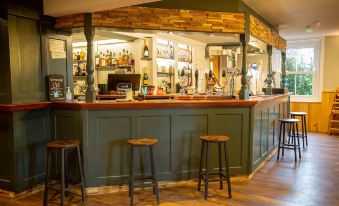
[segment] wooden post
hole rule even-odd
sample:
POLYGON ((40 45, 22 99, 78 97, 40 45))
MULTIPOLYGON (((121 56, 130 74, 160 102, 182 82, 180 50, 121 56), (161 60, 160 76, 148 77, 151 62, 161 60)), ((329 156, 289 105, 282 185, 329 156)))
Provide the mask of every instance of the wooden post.
POLYGON ((93 65, 94 55, 93 44, 93 40, 95 33, 94 28, 92 25, 92 14, 90 13, 85 13, 84 16, 84 33, 86 38, 87 44, 87 60, 86 64, 87 78, 86 100, 86 102, 94 102, 96 99, 95 91, 94 86, 94 69, 93 65))
POLYGON ((247 85, 247 41, 244 34, 241 34, 240 37, 240 39, 242 47, 242 60, 241 77, 241 85, 242 83, 241 89, 239 93, 239 98, 242 100, 248 100, 249 98, 249 91, 247 85))
POLYGON ((268 66, 267 81, 267 85, 265 94, 268 95, 272 95, 272 77, 273 79, 272 72, 272 47, 271 45, 267 45, 268 61, 268 66))
POLYGON ((281 52, 281 59, 282 57, 281 65, 282 63, 281 68, 282 72, 281 83, 281 88, 285 90, 286 88, 286 54, 285 52, 281 52))

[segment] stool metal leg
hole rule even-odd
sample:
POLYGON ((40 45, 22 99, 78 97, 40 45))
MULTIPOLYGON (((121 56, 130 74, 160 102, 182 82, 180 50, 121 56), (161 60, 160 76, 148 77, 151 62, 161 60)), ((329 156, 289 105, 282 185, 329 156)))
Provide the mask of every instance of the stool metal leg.
POLYGON ((232 198, 231 189, 230 175, 229 170, 228 154, 227 148, 227 144, 228 143, 224 142, 224 147, 225 157, 226 173, 226 178, 228 186, 228 192, 229 198, 232 198))
POLYGON ((65 192, 65 196, 68 197, 69 197, 70 193, 69 194, 68 179, 69 181, 68 174, 68 153, 66 148, 65 150, 65 189, 66 187, 65 192))
MULTIPOLYGON (((284 147, 285 143, 285 137, 286 139, 285 134, 285 129, 286 131, 285 125, 286 125, 284 122, 283 127, 283 143, 282 144, 284 147)), ((282 158, 284 155, 284 149, 286 148, 282 147, 282 158)))
POLYGON ((298 123, 296 123, 296 128, 297 138, 298 144, 299 158, 301 158, 301 152, 300 145, 299 136, 298 123))
POLYGON ((61 206, 65 205, 64 204, 65 194, 65 149, 61 149, 61 206))
POLYGON ((47 160, 46 164, 45 183, 44 197, 44 201, 43 205, 46 206, 48 205, 48 186, 49 176, 50 168, 51 156, 50 152, 51 152, 47 147, 47 155, 46 160, 47 160))
POLYGON ((206 201, 208 197, 208 182, 209 178, 208 163, 208 154, 209 144, 210 143, 206 142, 206 167, 205 182, 205 195, 204 197, 206 201))
POLYGON ((279 160, 280 153, 281 143, 282 131, 282 127, 283 123, 281 121, 280 123, 280 130, 278 142, 278 149, 277 160, 279 160))
POLYGON ((219 174, 220 182, 219 180, 220 184, 220 188, 222 191, 223 187, 223 183, 222 168, 222 163, 221 148, 221 143, 218 143, 218 147, 219 161, 219 174))
POLYGON ((306 121, 306 117, 304 114, 303 118, 303 122, 302 122, 304 125, 304 133, 306 141, 306 146, 308 146, 308 142, 307 131, 306 121))
POLYGON ((133 204, 134 187, 134 148, 135 147, 131 146, 131 155, 130 170, 130 175, 131 173, 130 178, 130 205, 132 206, 133 204))
POLYGON ((202 166, 203 162, 204 154, 205 141, 202 141, 201 151, 200 160, 199 174, 198 177, 198 191, 202 190, 201 189, 201 180, 202 170, 202 166))
POLYGON ((149 147, 150 151, 150 155, 151 167, 152 172, 153 184, 155 188, 156 200, 158 205, 160 203, 159 196, 158 187, 157 176, 155 166, 153 155, 153 146, 151 146, 149 147))
POLYGON ((296 140, 297 142, 296 138, 299 140, 298 136, 297 138, 296 136, 295 129, 295 125, 293 122, 292 126, 293 136, 294 142, 293 146, 294 146, 295 162, 297 162, 297 154, 296 151, 297 153, 296 149, 297 151, 296 146, 296 140))
POLYGON ((303 116, 301 117, 302 123, 302 128, 301 137, 302 135, 303 148, 305 148, 305 135, 304 137, 305 133, 304 135, 304 129, 303 116))
POLYGON ((83 169, 81 158, 80 149, 79 144, 76 149, 77 151, 77 155, 79 171, 80 175, 81 183, 81 192, 83 205, 86 205, 86 194, 84 178, 83 169))

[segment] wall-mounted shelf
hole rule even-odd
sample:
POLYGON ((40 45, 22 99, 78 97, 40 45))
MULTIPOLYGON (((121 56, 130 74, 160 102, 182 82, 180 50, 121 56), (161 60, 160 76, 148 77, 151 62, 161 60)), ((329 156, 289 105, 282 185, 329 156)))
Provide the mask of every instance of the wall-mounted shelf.
POLYGON ((101 70, 108 70, 123 69, 132 69, 133 66, 96 66, 96 69, 101 70))
POLYGON ((157 56, 157 58, 162 59, 174 60, 174 59, 169 57, 165 57, 157 56))
POLYGON ((86 60, 73 60, 73 63, 86 63, 88 61, 86 60))
POLYGON ((180 60, 176 60, 179 62, 186 63, 190 63, 191 65, 192 61, 188 61, 180 60))
POLYGON ((153 59, 150 57, 141 57, 141 60, 150 61, 153 59))
POLYGON ((157 72, 158 75, 165 75, 172 76, 173 74, 174 73, 162 72, 157 72))
POLYGON ((80 76, 76 75, 73 75, 73 78, 86 78, 88 76, 86 75, 80 76))

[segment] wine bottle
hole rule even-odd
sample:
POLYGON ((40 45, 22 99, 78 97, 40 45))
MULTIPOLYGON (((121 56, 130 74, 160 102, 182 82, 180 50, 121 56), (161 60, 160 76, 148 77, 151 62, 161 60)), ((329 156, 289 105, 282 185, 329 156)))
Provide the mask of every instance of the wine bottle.
POLYGON ((145 38, 144 43, 144 47, 143 56, 147 58, 149 57, 149 50, 147 41, 145 38))
POLYGON ((143 81, 143 85, 148 85, 149 82, 148 77, 147 71, 147 67, 145 67, 144 70, 143 81))

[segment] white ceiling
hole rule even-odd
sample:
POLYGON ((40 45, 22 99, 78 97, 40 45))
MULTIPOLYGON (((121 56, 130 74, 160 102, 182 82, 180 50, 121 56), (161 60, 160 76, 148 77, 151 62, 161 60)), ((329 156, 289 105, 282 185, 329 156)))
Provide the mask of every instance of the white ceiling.
POLYGON ((287 39, 291 39, 333 35, 339 35, 339 0, 244 0, 245 3, 270 22, 275 25, 282 24, 287 24, 287 27, 280 29, 280 35, 287 39), (305 31, 305 27, 314 23, 316 21, 320 21, 320 26, 314 28, 312 33, 308 33, 305 31))
POLYGON ((139 4, 160 1, 158 0, 43 0, 44 6, 44 14, 51 16, 56 17, 74 14, 99 11, 112 9, 127 6, 135 5, 139 4))

